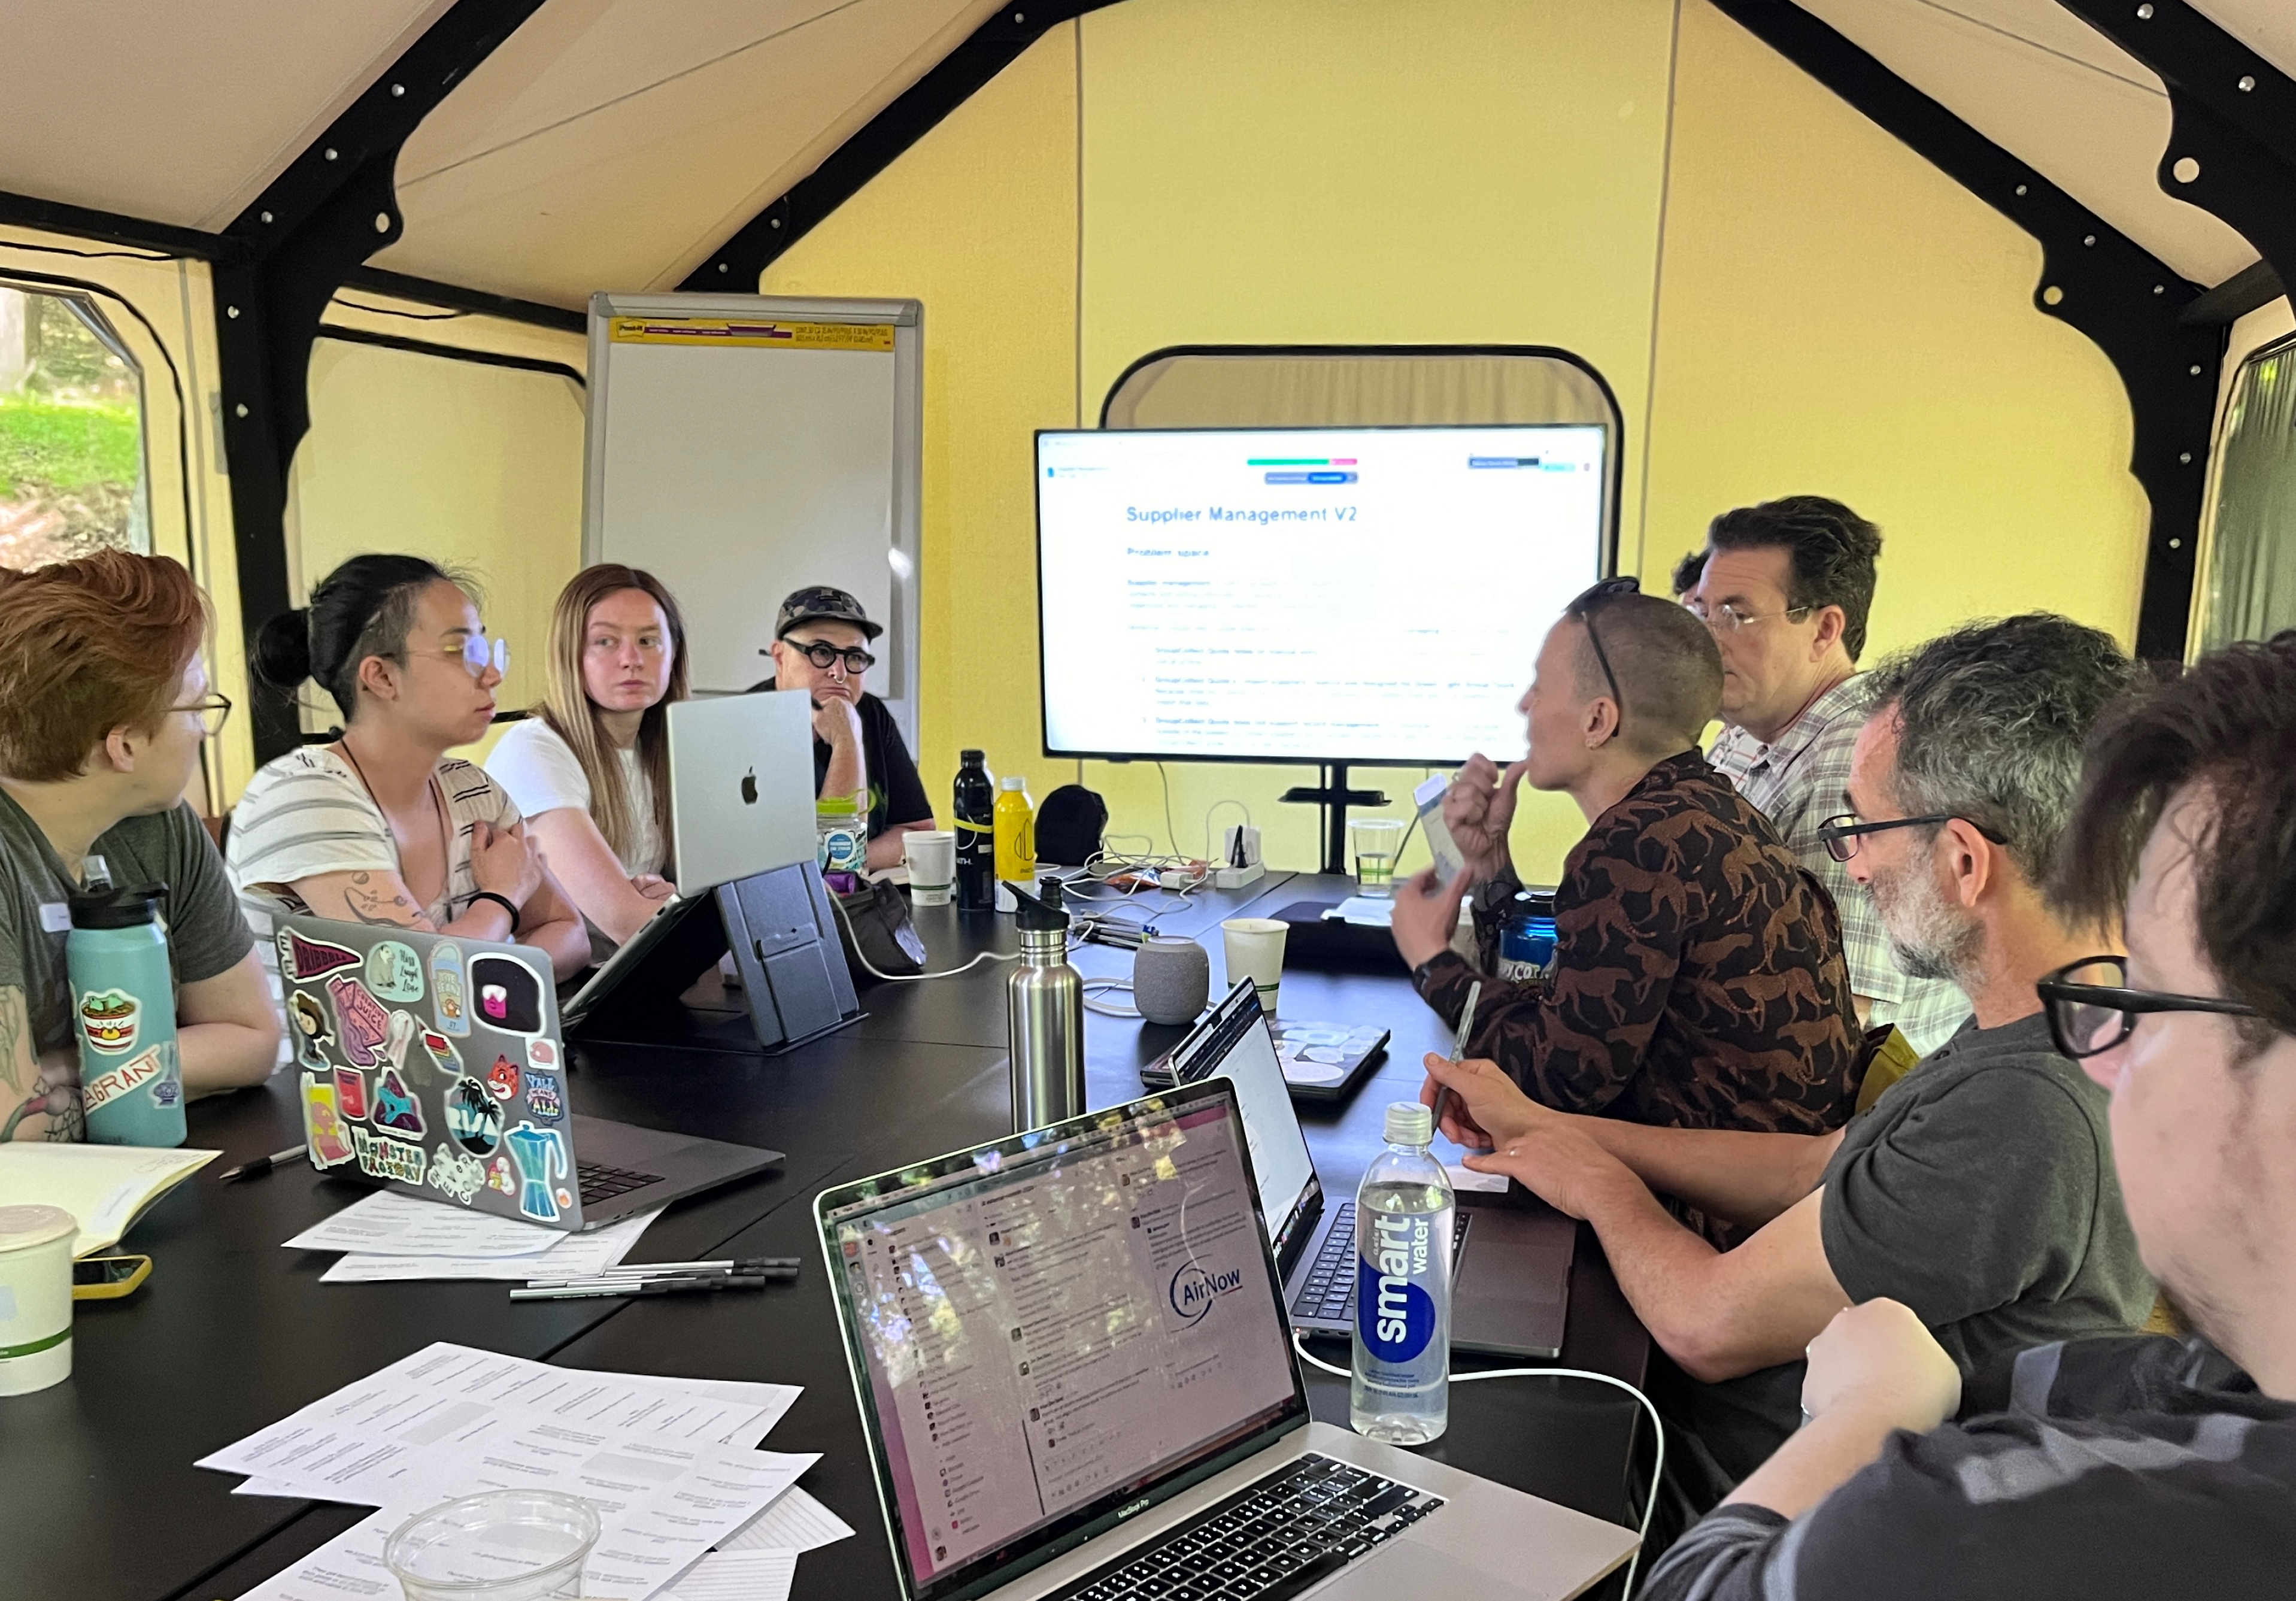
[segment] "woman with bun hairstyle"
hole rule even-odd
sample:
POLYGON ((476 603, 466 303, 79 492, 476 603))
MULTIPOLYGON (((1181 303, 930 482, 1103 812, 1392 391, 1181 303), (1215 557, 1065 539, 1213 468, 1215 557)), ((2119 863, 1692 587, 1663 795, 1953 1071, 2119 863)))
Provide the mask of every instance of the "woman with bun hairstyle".
POLYGON ((586 568, 570 580, 556 601, 551 627, 547 697, 530 718, 508 728, 487 759, 488 773, 507 790, 576 907, 612 945, 624 942, 668 899, 674 888, 663 875, 668 866, 667 705, 688 695, 684 624, 675 598, 650 572, 608 562, 586 568))
POLYGON ((508 796, 479 767, 445 753, 487 733, 508 652, 488 638, 475 604, 461 585, 429 561, 408 555, 362 554, 342 563, 314 589, 309 607, 270 619, 258 637, 255 669, 271 684, 291 690, 312 679, 330 693, 346 724, 333 743, 306 746, 260 768, 234 810, 226 861, 250 923, 266 936, 275 910, 530 945, 546 954, 560 979, 587 965, 590 947, 579 917, 554 883, 508 796))

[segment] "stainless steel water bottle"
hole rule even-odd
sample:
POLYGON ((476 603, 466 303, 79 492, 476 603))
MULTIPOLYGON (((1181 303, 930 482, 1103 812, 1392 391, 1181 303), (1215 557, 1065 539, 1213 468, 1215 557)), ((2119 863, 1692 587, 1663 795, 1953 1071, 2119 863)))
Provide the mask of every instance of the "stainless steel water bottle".
POLYGON ((1068 923, 1058 880, 1046 879, 1037 897, 1015 888, 1021 956, 1007 981, 1008 1025, 1013 1131, 1017 1133, 1062 1121, 1085 1112, 1083 981, 1066 959, 1068 923))

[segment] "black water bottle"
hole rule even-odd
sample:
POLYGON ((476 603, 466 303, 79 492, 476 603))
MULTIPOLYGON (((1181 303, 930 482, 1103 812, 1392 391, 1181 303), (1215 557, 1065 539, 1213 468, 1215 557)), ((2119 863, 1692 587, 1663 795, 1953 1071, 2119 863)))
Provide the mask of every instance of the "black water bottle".
POLYGON ((993 780, 986 769, 983 751, 976 748, 961 751, 961 767, 954 785, 955 848, 956 903, 960 909, 994 910, 995 902, 993 810, 996 792, 993 780))

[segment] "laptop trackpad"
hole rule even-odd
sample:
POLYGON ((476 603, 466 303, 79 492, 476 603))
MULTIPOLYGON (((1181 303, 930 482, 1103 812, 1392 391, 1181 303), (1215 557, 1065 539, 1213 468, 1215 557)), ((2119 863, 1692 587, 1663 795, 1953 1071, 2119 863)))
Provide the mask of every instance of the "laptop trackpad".
POLYGON ((1327 1597, 1336 1601, 1397 1601, 1398 1597, 1446 1597, 1456 1601, 1486 1601, 1489 1598, 1537 1596, 1549 1592, 1525 1583, 1525 1568, 1536 1569, 1536 1563, 1526 1564, 1520 1546, 1495 1553, 1503 1559, 1490 1567, 1480 1566, 1446 1549, 1406 1535, 1387 1543, 1375 1556, 1342 1572, 1327 1589, 1316 1592, 1318 1601, 1327 1597))

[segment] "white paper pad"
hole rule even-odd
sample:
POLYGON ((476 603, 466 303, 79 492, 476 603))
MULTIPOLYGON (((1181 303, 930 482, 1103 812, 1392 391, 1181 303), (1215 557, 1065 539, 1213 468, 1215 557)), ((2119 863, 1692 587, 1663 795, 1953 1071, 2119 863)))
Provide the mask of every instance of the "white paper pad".
POLYGON ((1349 897, 1324 913, 1324 919, 1340 921, 1360 926, 1390 927, 1394 904, 1392 899, 1359 896, 1349 897))
POLYGON ((722 1551, 709 1555, 680 1578, 664 1596, 677 1601, 786 1601, 792 1585, 799 1552, 789 1549, 756 1548, 722 1551))
POLYGON ((856 1531, 802 1488, 793 1486, 734 1534, 718 1542, 721 1552, 762 1549, 785 1549, 801 1554, 852 1536, 856 1531))
POLYGON ((542 1252, 511 1256, 423 1256, 354 1252, 343 1256, 320 1277, 324 1283, 373 1282, 402 1280, 512 1280, 595 1276, 619 1265, 662 1209, 656 1210, 586 1234, 558 1234, 558 1242, 542 1252))
POLYGON ((283 1243, 289 1248, 419 1256, 498 1257, 530 1255, 552 1249, 567 1238, 567 1231, 379 1190, 283 1243))

